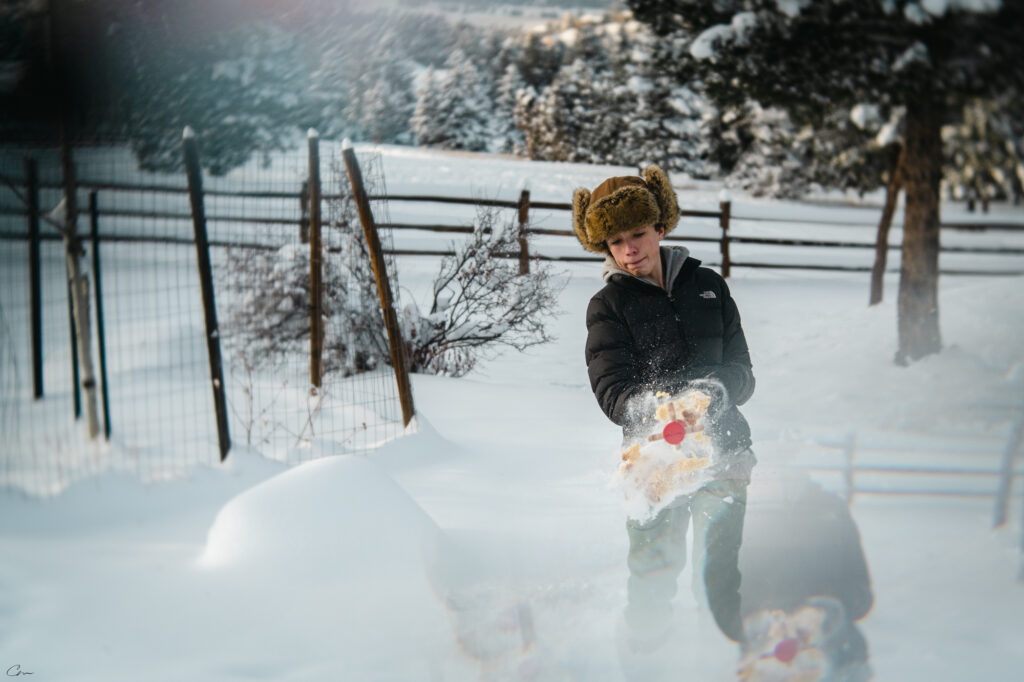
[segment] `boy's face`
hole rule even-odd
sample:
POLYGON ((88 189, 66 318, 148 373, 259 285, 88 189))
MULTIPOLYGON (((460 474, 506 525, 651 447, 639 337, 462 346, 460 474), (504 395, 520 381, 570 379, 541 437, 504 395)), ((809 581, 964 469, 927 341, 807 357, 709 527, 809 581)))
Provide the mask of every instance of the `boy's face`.
POLYGON ((656 224, 652 223, 635 229, 619 233, 608 239, 606 243, 614 260, 619 267, 635 276, 653 280, 661 285, 661 275, 660 242, 664 236, 664 231, 654 228, 656 224))

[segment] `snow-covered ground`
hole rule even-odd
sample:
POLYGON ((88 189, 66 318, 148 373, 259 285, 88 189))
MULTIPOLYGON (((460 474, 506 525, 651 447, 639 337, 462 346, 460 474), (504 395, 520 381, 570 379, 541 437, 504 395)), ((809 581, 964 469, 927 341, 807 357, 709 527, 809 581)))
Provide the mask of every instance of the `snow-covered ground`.
MULTIPOLYGON (((366 454, 329 457, 290 468, 237 444, 224 466, 196 466, 179 480, 143 484, 129 475, 110 471, 79 481, 55 498, 41 501, 7 489, 0 496, 0 669, 40 680, 474 680, 478 679, 621 680, 615 634, 627 573, 623 509, 611 482, 618 462, 619 430, 604 418, 589 390, 583 354, 585 302, 600 286, 598 265, 582 263, 563 266, 567 282, 552 344, 492 358, 464 379, 413 376, 417 430, 366 454)), ((841 447, 853 434, 859 463, 925 468, 935 466, 995 470, 1014 421, 1024 409, 1024 298, 1020 278, 944 277, 940 286, 944 352, 903 369, 891 363, 896 344, 895 277, 887 278, 887 301, 867 309, 867 275, 738 269, 730 280, 751 348, 759 388, 744 410, 752 426, 758 459, 747 514, 756 514, 771 476, 789 467, 808 468, 828 489, 843 490, 838 474, 812 471, 841 463, 841 447)), ((1015 679, 1024 667, 1024 586, 1019 582, 1022 503, 1015 498, 1007 525, 992 530, 993 498, 989 496, 858 495, 851 506, 872 576, 875 606, 862 622, 877 680, 1015 679)), ((629 169, 529 163, 509 159, 385 149, 384 168, 390 190, 514 196, 527 182, 536 199, 566 201, 571 189, 629 169)), ((679 589, 675 679, 733 680, 737 654, 698 608, 688 590, 679 589)), ((994 491, 995 476, 864 475, 861 484, 872 489, 994 491)), ((736 214, 835 217, 834 208, 737 199, 736 214)), ((422 295, 437 262, 409 257, 397 263, 403 292, 422 295)), ((682 204, 716 204, 718 187, 694 183, 681 189, 682 204)), ((170 437, 156 446, 170 453, 187 446, 170 437)))

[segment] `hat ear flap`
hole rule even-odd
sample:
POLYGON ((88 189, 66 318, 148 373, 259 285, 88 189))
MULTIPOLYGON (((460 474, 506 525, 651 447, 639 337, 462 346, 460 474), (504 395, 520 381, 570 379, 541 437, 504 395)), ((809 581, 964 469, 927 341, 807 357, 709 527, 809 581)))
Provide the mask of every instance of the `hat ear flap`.
POLYGON ((643 176, 648 188, 654 196, 658 205, 660 213, 660 223, 664 228, 666 234, 675 228, 679 220, 679 210, 676 196, 666 173, 656 165, 651 165, 643 170, 643 176))
POLYGON ((606 250, 603 243, 599 244, 593 243, 590 239, 586 229, 586 215, 590 204, 591 194, 590 190, 583 188, 577 188, 573 195, 573 226, 577 237, 586 250, 597 253, 605 253, 606 250))

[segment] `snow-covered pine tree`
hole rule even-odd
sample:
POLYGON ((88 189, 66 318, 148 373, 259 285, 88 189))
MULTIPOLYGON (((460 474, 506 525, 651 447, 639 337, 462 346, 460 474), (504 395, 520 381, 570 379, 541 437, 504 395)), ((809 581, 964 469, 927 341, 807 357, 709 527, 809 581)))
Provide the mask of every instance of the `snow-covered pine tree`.
POLYGON ((956 198, 966 199, 973 204, 979 200, 987 213, 989 201, 1012 198, 1018 204, 1024 192, 1024 102, 1013 103, 999 100, 1007 98, 1005 94, 993 99, 974 98, 965 103, 960 122, 943 127, 943 141, 947 159, 945 179, 949 191, 956 198))
MULTIPOLYGON (((290 357, 306 357, 309 351, 310 252, 307 245, 287 244, 273 251, 243 247, 230 247, 224 283, 230 305, 222 334, 228 351, 247 368, 258 369, 283 363, 290 357)), ((339 255, 323 260, 324 372, 349 376, 390 362, 390 352, 379 306, 373 271, 352 198, 344 193, 328 204, 328 220, 324 227, 324 243, 339 255)))
POLYGON ((624 113, 626 128, 624 147, 630 155, 616 162, 639 165, 655 163, 668 170, 681 171, 692 177, 708 177, 710 170, 707 159, 713 138, 707 134, 705 121, 710 118, 713 107, 687 82, 680 82, 677 76, 685 67, 671 45, 657 38, 646 26, 635 21, 625 21, 616 29, 624 36, 618 50, 612 53, 612 70, 621 74, 621 88, 628 92, 632 105, 624 113))
POLYGON ((605 150, 613 146, 618 134, 614 131, 611 138, 601 139, 606 130, 598 125, 600 117, 608 117, 600 92, 601 85, 596 75, 586 62, 579 59, 560 70, 552 83, 538 95, 533 95, 532 90, 522 91, 517 104, 516 120, 525 135, 527 152, 530 158, 554 161, 587 162, 604 162, 605 150))
POLYGON ((652 163, 700 177, 707 176, 708 138, 702 125, 709 112, 706 100, 693 89, 676 81, 680 58, 672 46, 654 38, 646 26, 616 13, 599 19, 570 20, 550 26, 544 39, 532 37, 534 44, 560 43, 567 63, 560 67, 549 85, 533 90, 521 90, 517 103, 516 120, 526 139, 526 152, 531 158, 619 164, 631 166, 652 163))
POLYGON ((526 88, 526 83, 515 64, 509 63, 498 82, 494 110, 491 120, 491 142, 489 146, 489 151, 501 153, 514 153, 525 149, 525 139, 521 130, 516 126, 515 113, 516 99, 519 91, 526 88))
POLYGON ((489 132, 493 106, 491 95, 493 87, 489 72, 482 70, 461 50, 456 49, 446 61, 449 76, 442 89, 442 95, 449 104, 449 112, 447 117, 451 124, 454 134, 454 148, 472 151, 483 151, 488 147, 490 140, 489 132))
POLYGON ((526 34, 518 60, 517 66, 527 84, 538 91, 551 83, 562 65, 565 48, 562 43, 537 31, 531 31, 526 34))
POLYGON ((942 349, 938 320, 939 188, 942 173, 941 126, 948 118, 959 114, 966 99, 1024 90, 1024 44, 1018 36, 1024 13, 1021 3, 992 0, 938 0, 923 2, 896 0, 626 0, 639 19, 650 24, 660 36, 676 36, 687 43, 701 66, 700 75, 715 101, 735 103, 739 97, 786 109, 795 124, 818 126, 828 111, 864 103, 906 107, 906 135, 902 169, 906 198, 898 315, 898 362, 911 361, 942 349))
POLYGON ((410 119, 410 129, 417 144, 428 145, 441 144, 447 140, 441 115, 440 96, 440 83, 443 77, 443 72, 439 74, 433 67, 429 67, 420 77, 416 92, 417 97, 413 113, 410 119))
POLYGON ((189 40, 183 35, 171 45, 144 32, 133 34, 122 30, 128 71, 116 114, 117 136, 128 140, 143 169, 168 170, 181 168, 180 133, 188 125, 195 129, 200 139, 203 163, 212 174, 221 174, 246 162, 254 153, 268 153, 293 146, 300 126, 307 121, 305 101, 310 63, 301 43, 292 35, 272 25, 249 23, 208 38, 189 40))
POLYGON ((378 143, 401 143, 409 141, 409 121, 414 109, 415 103, 411 76, 407 66, 388 60, 381 62, 370 84, 359 96, 360 110, 354 121, 359 125, 369 140, 378 143))
POLYGON ((445 69, 429 72, 422 80, 418 92, 417 103, 410 122, 418 144, 471 151, 480 151, 486 149, 489 143, 491 104, 489 97, 489 86, 480 70, 459 50, 455 50, 446 61, 445 69))
POLYGON ((357 56, 349 65, 354 74, 348 77, 350 85, 345 108, 341 113, 354 127, 357 132, 357 139, 364 139, 380 143, 399 143, 409 130, 409 120, 415 105, 411 65, 403 58, 402 53, 389 49, 394 40, 388 35, 382 37, 379 44, 369 46, 366 52, 357 56))
POLYGON ((740 137, 746 141, 727 177, 733 185, 744 189, 755 196, 767 196, 779 198, 797 198, 807 191, 810 180, 807 169, 815 134, 809 128, 799 129, 793 124, 785 110, 773 107, 765 109, 756 102, 751 102, 743 107, 743 116, 734 123, 745 128, 740 137))

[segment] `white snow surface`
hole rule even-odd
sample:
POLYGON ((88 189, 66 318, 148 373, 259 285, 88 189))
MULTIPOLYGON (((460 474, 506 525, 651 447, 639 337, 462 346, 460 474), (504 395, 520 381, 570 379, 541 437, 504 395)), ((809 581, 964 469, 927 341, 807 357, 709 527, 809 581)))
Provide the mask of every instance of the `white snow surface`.
POLYGON ((923 9, 932 15, 941 17, 948 11, 959 11, 985 13, 997 12, 1002 6, 1004 0, 922 0, 920 4, 923 9))
POLYGON ((875 130, 879 128, 881 124, 881 118, 879 109, 877 105, 869 104, 857 104, 850 110, 850 119, 857 127, 863 130, 875 130))
POLYGON ((737 34, 731 24, 718 24, 705 30, 692 41, 690 48, 690 53, 695 59, 702 60, 707 59, 714 61, 717 57, 717 49, 735 40, 737 34))
MULTIPOLYGON (((600 411, 590 390, 583 358, 586 301, 602 286, 598 263, 570 264, 553 344, 493 357, 464 379, 413 376, 417 414, 414 432, 364 454, 329 457, 290 468, 236 445, 224 466, 196 468, 184 479, 145 484, 114 471, 80 481, 55 498, 40 501, 5 489, 0 498, 0 670, 31 672, 34 680, 582 680, 621 681, 615 634, 627 576, 623 502, 611 482, 618 465, 620 432, 600 411)), ((765 499, 760 482, 789 467, 807 468, 827 489, 842 491, 841 474, 819 470, 842 463, 842 445, 855 435, 858 462, 911 468, 959 467, 995 469, 1013 423, 1024 408, 1024 290, 1020 277, 943 277, 939 288, 944 351, 907 367, 895 366, 897 277, 886 277, 886 301, 869 310, 867 275, 738 269, 728 283, 740 309, 759 385, 745 407, 759 461, 749 493, 748 515, 765 499)), ((862 622, 877 680, 948 681, 1016 678, 1024 666, 1024 585, 1018 582, 1021 505, 1018 485, 1007 525, 991 529, 993 497, 863 494, 850 505, 872 575, 875 607, 862 622)), ((391 190, 492 196, 528 185, 537 199, 567 201, 573 189, 631 169, 565 164, 532 164, 506 158, 384 147, 384 167, 391 190)), ((674 679, 733 680, 737 654, 690 595, 687 567, 676 599, 677 655, 674 679)), ((994 478, 862 474, 862 486, 993 490, 994 478)), ((733 215, 835 216, 837 209, 737 197, 733 215)), ((398 260, 403 290, 425 297, 436 262, 411 258, 398 260)), ((713 206, 722 187, 696 184, 680 189, 680 204, 713 206)), ((942 215, 956 217, 961 208, 950 204, 942 215)))
POLYGON ((776 5, 779 11, 790 17, 798 17, 802 10, 810 4, 811 0, 776 0, 776 5))

